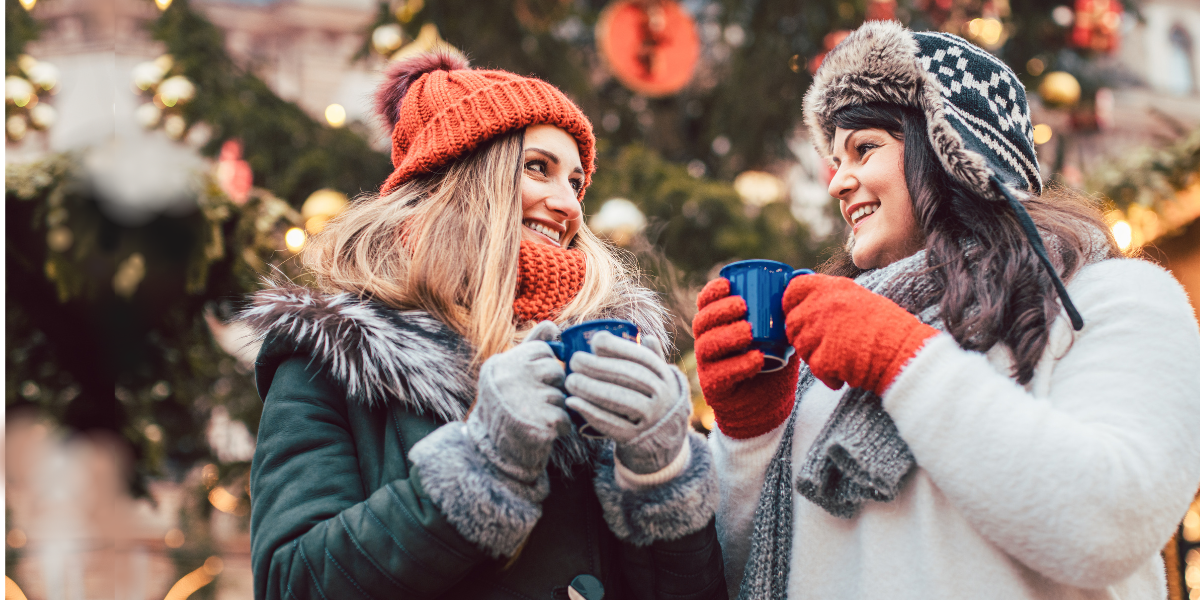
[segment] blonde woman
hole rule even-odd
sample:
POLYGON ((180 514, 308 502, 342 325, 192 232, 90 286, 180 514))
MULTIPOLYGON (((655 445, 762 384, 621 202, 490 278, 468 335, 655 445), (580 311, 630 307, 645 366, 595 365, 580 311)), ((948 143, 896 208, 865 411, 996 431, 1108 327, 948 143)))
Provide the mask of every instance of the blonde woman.
POLYGON ((711 458, 703 440, 688 430, 690 403, 686 378, 665 360, 665 312, 652 293, 633 284, 629 271, 583 223, 581 201, 593 170, 594 141, 587 117, 557 89, 541 81, 501 71, 470 70, 462 59, 431 53, 394 65, 377 97, 378 112, 393 126, 393 172, 378 195, 359 201, 314 238, 302 257, 322 291, 280 286, 260 293, 245 317, 265 339, 255 372, 264 407, 252 472, 252 556, 256 598, 715 598, 727 594, 714 524, 717 489, 711 458), (563 326, 598 318, 622 318, 639 325, 642 346, 604 333, 593 338, 593 354, 575 354, 569 378, 547 343, 563 326), (571 426, 568 404, 609 439, 586 441, 571 426))

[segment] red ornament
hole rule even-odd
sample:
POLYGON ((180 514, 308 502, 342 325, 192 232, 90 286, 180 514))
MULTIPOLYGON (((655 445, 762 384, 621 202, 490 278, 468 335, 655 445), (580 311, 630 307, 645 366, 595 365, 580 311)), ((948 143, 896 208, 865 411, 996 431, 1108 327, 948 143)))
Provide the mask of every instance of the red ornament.
POLYGON ((247 201, 252 184, 252 172, 248 163, 242 159, 242 143, 237 140, 227 140, 223 145, 219 156, 216 171, 216 177, 218 185, 229 197, 235 204, 242 205, 247 201))
POLYGON ((814 74, 822 63, 826 54, 852 33, 850 30, 838 30, 828 34, 823 38, 824 51, 810 60, 808 66, 809 72, 814 74))
POLYGON ((1071 44, 1080 48, 1110 52, 1116 50, 1119 44, 1119 29, 1121 17, 1121 7, 1118 0, 1075 0, 1075 20, 1071 35, 1071 44))
POLYGON ((868 0, 866 9, 865 20, 867 21, 880 20, 887 21, 896 19, 895 12, 897 5, 895 0, 868 0))
POLYGON ((670 95, 682 89, 692 78, 700 53, 700 43, 695 24, 689 15, 674 0, 617 0, 604 9, 597 24, 596 35, 600 52, 618 79, 631 90, 652 97, 670 95))

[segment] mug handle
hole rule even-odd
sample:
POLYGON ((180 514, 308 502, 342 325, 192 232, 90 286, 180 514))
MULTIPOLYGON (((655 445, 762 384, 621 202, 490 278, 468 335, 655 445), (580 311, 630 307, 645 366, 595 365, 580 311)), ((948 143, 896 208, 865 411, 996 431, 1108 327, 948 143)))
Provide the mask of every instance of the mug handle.
POLYGON ((563 356, 565 352, 565 345, 560 341, 546 341, 545 343, 549 346, 557 358, 561 361, 563 360, 563 356))

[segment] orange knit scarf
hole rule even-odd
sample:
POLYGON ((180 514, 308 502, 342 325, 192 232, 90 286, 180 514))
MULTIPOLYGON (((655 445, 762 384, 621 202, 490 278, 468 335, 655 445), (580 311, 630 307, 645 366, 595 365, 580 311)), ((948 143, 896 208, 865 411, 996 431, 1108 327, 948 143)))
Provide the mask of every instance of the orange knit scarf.
POLYGON ((520 241, 517 295, 513 304, 515 323, 554 319, 582 288, 586 266, 585 254, 577 249, 563 249, 540 243, 528 241, 520 241))

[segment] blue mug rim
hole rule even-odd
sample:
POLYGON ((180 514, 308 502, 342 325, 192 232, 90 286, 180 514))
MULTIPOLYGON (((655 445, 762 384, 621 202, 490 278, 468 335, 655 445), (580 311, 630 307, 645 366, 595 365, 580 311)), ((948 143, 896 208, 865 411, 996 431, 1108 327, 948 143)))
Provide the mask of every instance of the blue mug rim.
POLYGON ((728 264, 720 270, 719 275, 725 277, 729 270, 735 268, 758 267, 777 267, 779 270, 794 271, 793 267, 783 262, 766 259, 748 259, 746 260, 738 261, 728 264))

